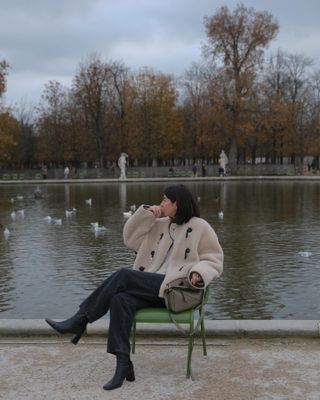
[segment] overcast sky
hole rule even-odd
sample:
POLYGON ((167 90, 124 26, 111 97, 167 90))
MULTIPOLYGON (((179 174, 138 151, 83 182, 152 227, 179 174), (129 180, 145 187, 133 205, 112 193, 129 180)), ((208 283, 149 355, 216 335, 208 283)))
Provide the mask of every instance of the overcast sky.
MULTIPOLYGON (((212 16, 221 5, 226 5, 232 10, 239 1, 227 0, 223 1, 209 0, 0 0, 0 59, 5 58, 11 67, 9 71, 7 92, 5 96, 5 103, 13 106, 26 102, 37 103, 48 80, 56 80, 69 87, 80 63, 94 53, 104 60, 122 61, 134 71, 144 66, 151 67, 158 71, 180 75, 194 62, 201 60, 201 45, 206 39, 203 21, 204 16, 212 16)), ((278 48, 290 53, 302 54, 314 60, 314 69, 320 69, 320 0, 243 0, 243 4, 254 7, 256 11, 267 10, 277 19, 280 26, 279 34, 269 47, 268 52, 276 52, 278 48)))

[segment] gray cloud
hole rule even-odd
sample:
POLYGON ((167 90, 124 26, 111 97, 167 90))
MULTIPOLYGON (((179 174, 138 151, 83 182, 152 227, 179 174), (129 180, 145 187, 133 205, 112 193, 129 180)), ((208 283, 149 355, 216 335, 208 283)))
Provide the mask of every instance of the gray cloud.
MULTIPOLYGON (((168 73, 181 74, 194 61, 198 61, 201 56, 201 43, 206 39, 203 24, 203 16, 212 15, 222 3, 211 0, 34 0, 27 1, 2 0, 0 19, 0 59, 5 58, 12 67, 9 73, 6 99, 8 103, 17 102, 21 99, 38 101, 46 83, 51 79, 55 79, 69 86, 79 63, 91 54, 97 53, 104 59, 120 60, 133 69, 146 66, 168 73)), ((300 53, 315 59, 316 66, 320 64, 318 51, 320 35, 318 20, 320 5, 317 0, 304 1, 300 0, 245 0, 244 4, 260 10, 268 10, 279 20, 280 30, 277 40, 270 46, 271 51, 280 47, 287 52, 300 53)), ((227 0, 223 2, 232 9, 239 1, 227 0)))

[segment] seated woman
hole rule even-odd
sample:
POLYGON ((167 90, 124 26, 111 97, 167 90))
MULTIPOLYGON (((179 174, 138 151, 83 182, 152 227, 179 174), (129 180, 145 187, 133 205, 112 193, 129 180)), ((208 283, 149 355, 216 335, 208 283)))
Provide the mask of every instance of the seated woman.
POLYGON ((110 317, 107 352, 116 355, 117 365, 113 378, 102 387, 106 390, 110 390, 120 387, 125 379, 129 381, 135 381, 134 369, 130 356, 130 335, 133 318, 136 310, 146 307, 165 307, 163 296, 164 290, 167 284, 181 278, 187 278, 192 286, 205 288, 211 281, 222 273, 223 265, 223 252, 213 229, 205 220, 201 219, 198 207, 189 190, 184 185, 176 185, 166 188, 161 204, 152 206, 142 205, 137 210, 129 219, 124 226, 124 241, 126 245, 137 253, 133 268, 123 268, 111 275, 80 304, 78 312, 70 318, 60 323, 46 318, 47 323, 59 333, 71 333, 76 334, 72 341, 75 345, 85 330, 88 323, 92 323, 100 318, 110 310, 110 317))

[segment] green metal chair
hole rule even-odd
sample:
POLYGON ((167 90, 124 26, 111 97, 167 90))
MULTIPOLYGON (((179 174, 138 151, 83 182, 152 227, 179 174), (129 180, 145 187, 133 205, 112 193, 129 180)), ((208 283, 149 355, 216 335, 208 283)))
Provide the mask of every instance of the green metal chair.
MULTIPOLYGON (((194 319, 197 312, 201 315, 204 311, 205 304, 207 303, 209 295, 209 289, 206 287, 203 304, 195 308, 179 313, 172 313, 176 322, 179 324, 185 324, 189 326, 186 331, 186 335, 188 342, 187 369, 186 377, 188 378, 192 377, 191 361, 194 343, 194 319)), ((153 308, 144 308, 136 311, 133 322, 132 329, 132 353, 135 354, 136 334, 137 329, 136 327, 137 323, 173 323, 170 317, 169 311, 165 308, 153 308)), ((204 318, 203 318, 200 324, 200 332, 202 341, 203 355, 207 356, 206 341, 206 336, 204 318)))

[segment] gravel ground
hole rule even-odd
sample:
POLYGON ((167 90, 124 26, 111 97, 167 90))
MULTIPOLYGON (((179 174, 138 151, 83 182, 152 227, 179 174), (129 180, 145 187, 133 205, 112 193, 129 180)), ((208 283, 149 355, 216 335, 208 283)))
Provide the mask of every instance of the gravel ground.
POLYGON ((0 399, 11 400, 43 400, 85 400, 106 399, 147 400, 184 399, 247 400, 296 400, 320 400, 320 339, 209 339, 208 344, 208 355, 203 357, 201 346, 195 345, 192 364, 194 380, 185 378, 186 358, 186 349, 182 341, 176 340, 167 341, 163 340, 142 339, 137 345, 136 352, 132 357, 135 366, 136 382, 125 382, 121 388, 109 392, 102 390, 102 385, 112 377, 115 365, 115 356, 106 354, 104 340, 83 340, 76 347, 65 341, 48 339, 41 340, 2 338, 0 342, 0 399))

